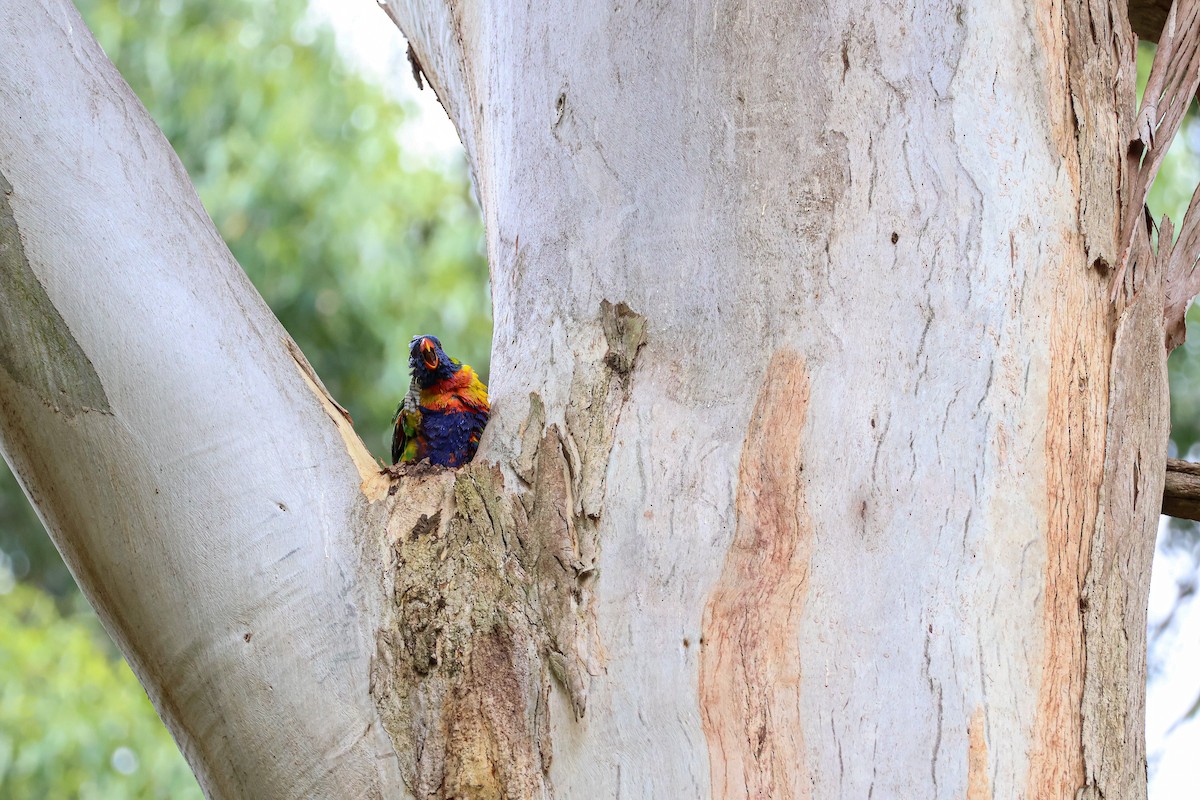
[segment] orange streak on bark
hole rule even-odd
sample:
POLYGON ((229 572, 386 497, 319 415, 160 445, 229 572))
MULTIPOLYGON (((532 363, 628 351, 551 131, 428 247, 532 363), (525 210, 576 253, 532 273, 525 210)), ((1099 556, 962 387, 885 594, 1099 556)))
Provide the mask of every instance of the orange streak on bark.
POLYGON ((803 359, 795 352, 777 351, 770 361, 751 419, 739 466, 736 531, 720 576, 705 608, 700 666, 700 700, 703 728, 708 744, 713 798, 809 798, 811 793, 800 710, 801 671, 798 630, 805 604, 812 547, 812 527, 803 490, 801 448, 809 390, 803 359))
POLYGON ((989 778, 989 762, 984 722, 985 723, 983 706, 978 706, 970 719, 968 729, 968 761, 967 800, 992 800, 992 795, 989 778))
MULTIPOLYGON (((1032 799, 1073 798, 1085 782, 1082 737, 1082 702, 1085 664, 1082 595, 1099 508, 1107 425, 1108 380, 1111 343, 1107 328, 1107 305, 1101 280, 1065 275, 1058 296, 1050 338, 1050 361, 1045 448, 1047 503, 1043 603, 1043 646, 1037 714, 1034 725, 1026 796, 1032 799)), ((1082 254, 1067 247, 1067 257, 1082 262, 1082 254)))

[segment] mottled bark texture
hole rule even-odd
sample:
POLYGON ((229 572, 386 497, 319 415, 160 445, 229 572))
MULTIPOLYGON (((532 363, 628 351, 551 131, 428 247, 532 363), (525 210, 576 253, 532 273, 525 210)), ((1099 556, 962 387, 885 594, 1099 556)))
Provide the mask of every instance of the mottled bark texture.
MULTIPOLYGON (((550 763, 551 782, 563 794, 746 797, 925 796, 1144 797, 1142 722, 1145 600, 1167 437, 1164 306, 1179 315, 1195 290, 1169 281, 1171 247, 1154 248, 1141 210, 1179 106, 1195 87, 1189 35, 1166 34, 1157 104, 1134 114, 1135 44, 1123 2, 1045 2, 1025 11, 992 4, 710 4, 700 8, 578 6, 545 13, 429 0, 386 3, 463 138, 487 219, 497 308, 496 364, 522 364, 493 384, 501 401, 538 389, 551 417, 569 395, 548 366, 527 367, 531 347, 553 364, 596 297, 622 297, 647 315, 649 361, 624 412, 633 441, 613 449, 596 610, 608 666, 592 683, 594 713, 581 720, 552 715, 553 740, 567 740, 579 755, 550 763), (662 753, 654 766, 639 753, 643 741, 662 753)), ((1191 276, 1196 262, 1188 245, 1174 271, 1191 276)), ((501 414, 492 441, 518 433, 501 414)))

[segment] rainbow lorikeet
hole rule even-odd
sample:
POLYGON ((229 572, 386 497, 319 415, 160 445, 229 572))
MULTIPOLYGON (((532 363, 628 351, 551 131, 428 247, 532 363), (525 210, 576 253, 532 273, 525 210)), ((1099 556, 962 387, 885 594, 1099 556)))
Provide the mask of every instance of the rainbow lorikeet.
POLYGON ((398 407, 393 422, 392 463, 421 461, 427 458, 432 464, 454 468, 470 462, 476 453, 481 434, 488 420, 490 411, 487 389, 471 367, 447 356, 436 336, 415 336, 410 344, 410 363, 412 382, 408 393, 398 407))

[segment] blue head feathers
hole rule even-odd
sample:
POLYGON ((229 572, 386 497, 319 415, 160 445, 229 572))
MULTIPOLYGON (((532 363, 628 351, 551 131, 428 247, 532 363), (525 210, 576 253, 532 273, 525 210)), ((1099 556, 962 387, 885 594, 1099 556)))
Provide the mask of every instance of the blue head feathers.
POLYGON ((448 357, 443 350, 437 337, 426 335, 418 335, 410 342, 410 366, 414 380, 421 389, 428 388, 450 377, 459 371, 460 365, 448 357))

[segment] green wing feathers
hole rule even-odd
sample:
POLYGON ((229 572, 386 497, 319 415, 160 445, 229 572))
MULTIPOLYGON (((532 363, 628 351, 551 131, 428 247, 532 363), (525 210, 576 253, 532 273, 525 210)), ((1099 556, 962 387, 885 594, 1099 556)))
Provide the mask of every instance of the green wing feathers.
POLYGON ((419 405, 419 393, 415 382, 410 384, 409 390, 397 408, 393 420, 392 457, 393 463, 417 461, 417 441, 418 427, 421 416, 419 405))

